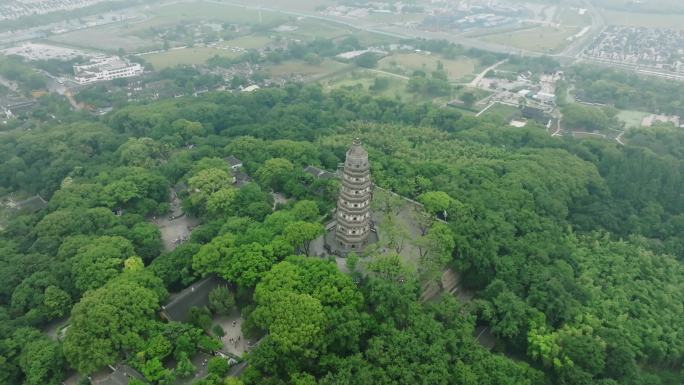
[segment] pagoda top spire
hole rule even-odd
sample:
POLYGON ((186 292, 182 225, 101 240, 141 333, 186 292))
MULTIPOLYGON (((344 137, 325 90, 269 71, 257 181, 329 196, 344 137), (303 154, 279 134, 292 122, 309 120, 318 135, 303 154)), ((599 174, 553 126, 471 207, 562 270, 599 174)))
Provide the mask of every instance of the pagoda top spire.
POLYGON ((352 144, 347 151, 346 155, 348 164, 351 160, 352 163, 364 159, 366 160, 362 163, 366 163, 367 166, 367 161, 368 155, 367 151, 363 147, 360 138, 356 137, 352 142, 352 144))

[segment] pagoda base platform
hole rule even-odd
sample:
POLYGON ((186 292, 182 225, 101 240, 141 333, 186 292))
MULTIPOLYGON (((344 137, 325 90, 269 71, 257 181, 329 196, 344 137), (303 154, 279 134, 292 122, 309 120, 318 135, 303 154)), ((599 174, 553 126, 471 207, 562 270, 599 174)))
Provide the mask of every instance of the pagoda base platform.
POLYGON ((364 249, 369 245, 378 242, 378 235, 372 224, 366 244, 360 248, 349 248, 341 247, 337 241, 336 234, 336 223, 332 223, 326 226, 326 232, 324 235, 323 244, 325 252, 329 255, 344 257, 352 252, 358 255, 363 255, 364 249))

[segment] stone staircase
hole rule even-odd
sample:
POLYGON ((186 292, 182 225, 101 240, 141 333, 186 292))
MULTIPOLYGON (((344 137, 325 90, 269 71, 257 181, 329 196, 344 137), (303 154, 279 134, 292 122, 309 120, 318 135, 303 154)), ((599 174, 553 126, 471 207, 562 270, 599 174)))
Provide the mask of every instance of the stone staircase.
POLYGON ((443 273, 441 279, 441 285, 435 282, 428 282, 424 283, 421 289, 421 293, 420 302, 426 302, 432 299, 441 293, 445 292, 456 295, 460 288, 459 289, 460 278, 458 274, 450 268, 447 268, 443 273))

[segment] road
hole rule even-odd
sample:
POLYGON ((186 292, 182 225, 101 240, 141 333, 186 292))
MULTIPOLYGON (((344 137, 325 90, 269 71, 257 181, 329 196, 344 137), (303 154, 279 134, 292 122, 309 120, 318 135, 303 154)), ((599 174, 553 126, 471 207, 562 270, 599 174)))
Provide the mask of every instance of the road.
POLYGON ((591 23, 590 30, 581 37, 572 42, 565 48, 559 56, 571 58, 579 58, 579 57, 587 46, 602 32, 606 24, 604 16, 592 3, 587 0, 584 0, 583 2, 591 18, 591 23))
POLYGON ((385 71, 373 69, 368 69, 368 71, 382 74, 393 77, 405 80, 410 80, 410 78, 406 76, 401 75, 385 71))
POLYGON ((477 88, 479 84, 489 71, 491 71, 495 69, 499 66, 506 62, 508 60, 502 60, 487 68, 477 75, 475 79, 468 85, 473 88, 477 88))

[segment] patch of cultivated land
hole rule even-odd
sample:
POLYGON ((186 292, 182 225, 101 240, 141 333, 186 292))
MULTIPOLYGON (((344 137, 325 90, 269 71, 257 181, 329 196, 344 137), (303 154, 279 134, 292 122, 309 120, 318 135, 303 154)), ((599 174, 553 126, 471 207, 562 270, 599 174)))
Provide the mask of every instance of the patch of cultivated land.
POLYGON ((169 67, 174 67, 178 65, 189 65, 204 64, 210 58, 215 56, 236 57, 240 54, 229 50, 209 47, 195 47, 191 48, 175 49, 164 52, 144 55, 141 57, 151 64, 157 71, 169 67))
POLYGON ((579 32, 580 28, 563 26, 558 27, 543 26, 527 30, 502 34, 489 35, 482 38, 482 40, 534 52, 547 53, 555 53, 559 52, 569 43, 567 38, 579 32))
POLYGON ((271 0, 259 2, 252 0, 234 0, 230 2, 251 5, 262 4, 266 7, 276 9, 285 9, 295 11, 302 11, 313 12, 320 8, 324 8, 332 5, 336 5, 338 2, 334 0, 271 0))
POLYGON ((151 12, 156 16, 150 23, 172 24, 179 20, 206 20, 204 19, 236 23, 254 24, 265 23, 269 24, 280 20, 285 21, 288 17, 280 13, 266 11, 262 11, 226 4, 220 4, 213 2, 185 2, 175 3, 165 6, 155 8, 151 12))
POLYGON ((296 30, 288 32, 281 32, 282 35, 294 38, 308 38, 313 37, 327 39, 332 39, 347 35, 353 32, 352 29, 335 23, 325 22, 320 20, 310 19, 303 19, 294 23, 286 23, 297 27, 296 30))
POLYGON ((74 47, 94 49, 104 51, 116 51, 120 48, 128 52, 140 52, 158 49, 161 47, 161 42, 143 38, 130 34, 130 26, 120 25, 111 25, 80 30, 53 36, 49 38, 49 41, 74 47))
POLYGON ((621 11, 605 10, 603 13, 608 25, 613 25, 633 26, 637 27, 656 28, 684 29, 684 14, 668 13, 636 13, 621 11))
POLYGON ((463 78, 474 73, 478 62, 477 60, 472 58, 446 59, 438 55, 428 55, 420 53, 400 53, 383 58, 379 63, 378 67, 385 71, 396 73, 406 76, 410 76, 415 70, 422 70, 428 72, 436 70, 440 61, 450 80, 455 81, 463 78))

